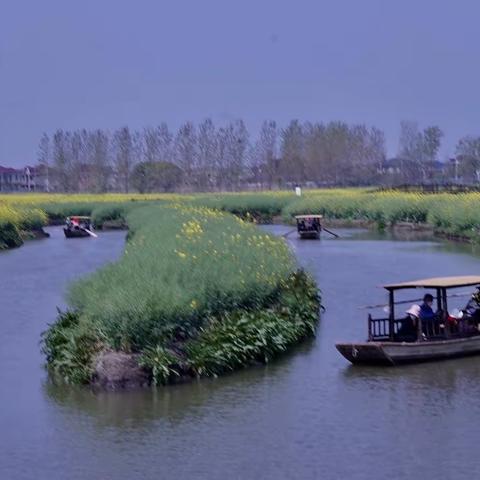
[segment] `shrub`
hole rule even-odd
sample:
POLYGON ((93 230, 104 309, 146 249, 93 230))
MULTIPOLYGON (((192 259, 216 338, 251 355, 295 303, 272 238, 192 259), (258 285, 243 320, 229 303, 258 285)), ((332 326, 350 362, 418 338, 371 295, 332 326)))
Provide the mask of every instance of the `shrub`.
POLYGON ((43 344, 42 351, 46 356, 48 368, 55 378, 59 378, 67 383, 87 383, 90 381, 94 368, 92 363, 95 355, 101 348, 103 344, 99 333, 85 325, 80 324, 79 314, 71 311, 63 312, 59 312, 56 322, 52 325, 42 335, 43 344))
POLYGON ((286 350, 301 339, 314 334, 320 305, 315 283, 303 272, 297 272, 284 282, 277 300, 271 308, 252 310, 240 310, 228 312, 210 320, 206 326, 201 329, 199 336, 188 343, 186 349, 189 362, 194 372, 199 376, 215 376, 227 371, 235 370, 256 361, 265 363, 286 350))
POLYGON ((139 363, 142 367, 149 371, 153 382, 156 385, 164 385, 170 382, 174 377, 178 377, 180 368, 174 366, 178 363, 178 358, 160 345, 157 345, 153 347, 147 347, 142 353, 139 363))

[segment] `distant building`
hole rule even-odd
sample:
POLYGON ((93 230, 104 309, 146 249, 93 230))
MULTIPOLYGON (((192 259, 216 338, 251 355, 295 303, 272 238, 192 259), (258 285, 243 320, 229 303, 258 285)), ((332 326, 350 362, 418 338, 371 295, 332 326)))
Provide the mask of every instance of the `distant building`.
POLYGON ((9 167, 0 166, 0 192, 18 192, 25 191, 26 185, 26 178, 24 169, 17 169, 9 167))
POLYGON ((398 158, 390 158, 392 159, 387 159, 383 161, 377 171, 380 174, 390 174, 390 175, 402 173, 404 160, 398 158))
POLYGON ((443 183, 449 173, 448 168, 448 163, 437 161, 429 161, 421 163, 417 161, 410 159, 396 157, 385 160, 377 169, 377 172, 380 176, 381 182, 385 182, 391 184, 397 184, 401 183, 410 184, 418 184, 443 183))
POLYGON ((9 193, 35 191, 49 191, 48 184, 48 175, 46 175, 46 168, 40 165, 35 167, 29 166, 20 169, 16 168, 0 166, 0 192, 9 193))

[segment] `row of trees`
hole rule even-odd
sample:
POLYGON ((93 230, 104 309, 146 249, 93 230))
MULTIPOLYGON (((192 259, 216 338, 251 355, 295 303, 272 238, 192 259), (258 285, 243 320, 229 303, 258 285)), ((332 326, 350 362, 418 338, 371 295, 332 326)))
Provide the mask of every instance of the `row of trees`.
POLYGON ((277 188, 295 183, 336 184, 359 184, 372 182, 385 158, 385 139, 382 131, 362 125, 348 125, 342 122, 320 123, 302 123, 294 119, 283 130, 273 121, 264 121, 257 137, 252 139, 243 121, 239 120, 220 127, 215 126, 212 120, 208 119, 196 126, 189 121, 173 133, 165 123, 134 132, 126 126, 112 132, 101 130, 56 131, 51 137, 44 133, 40 141, 38 157, 49 190, 73 192, 137 191, 197 191, 238 190, 242 188, 277 188))
POLYGON ((457 143, 455 160, 441 164, 438 159, 443 133, 438 126, 429 126, 422 130, 413 122, 401 122, 398 156, 386 161, 385 137, 381 130, 363 125, 349 125, 342 122, 316 123, 293 121, 281 129, 275 121, 264 121, 255 139, 250 135, 243 121, 239 120, 218 127, 209 118, 197 125, 187 121, 173 133, 165 123, 134 132, 126 126, 112 132, 101 130, 56 131, 51 137, 44 133, 40 141, 38 157, 46 188, 52 191, 83 192, 127 191, 206 191, 288 187, 294 184, 317 186, 432 182, 461 180, 468 183, 480 181, 480 137, 466 136, 457 143))
POLYGON ((399 152, 391 170, 395 173, 388 178, 384 178, 385 181, 414 184, 423 183, 438 183, 447 182, 472 184, 480 182, 480 136, 474 136, 470 135, 460 138, 455 148, 455 156, 443 162, 439 162, 438 155, 444 134, 438 126, 430 126, 421 131, 415 122, 401 122, 399 152))

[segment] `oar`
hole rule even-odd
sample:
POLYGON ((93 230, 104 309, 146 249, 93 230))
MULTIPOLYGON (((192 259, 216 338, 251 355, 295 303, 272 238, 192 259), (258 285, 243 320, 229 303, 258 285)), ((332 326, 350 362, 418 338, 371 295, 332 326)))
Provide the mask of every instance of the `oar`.
POLYGON ((337 234, 333 232, 322 226, 322 230, 323 230, 337 238, 339 238, 341 237, 337 234))
POLYGON ((98 235, 86 228, 83 229, 91 236, 95 238, 98 238, 98 235))
POLYGON ((286 237, 292 233, 297 231, 297 229, 293 229, 289 231, 282 235, 282 237, 286 237))

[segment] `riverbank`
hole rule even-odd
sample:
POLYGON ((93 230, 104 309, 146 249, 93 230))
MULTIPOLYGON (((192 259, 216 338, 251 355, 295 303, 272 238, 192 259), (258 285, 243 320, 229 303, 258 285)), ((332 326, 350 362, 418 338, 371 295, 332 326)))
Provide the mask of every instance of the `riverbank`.
POLYGON ((43 227, 47 224, 47 214, 42 209, 34 207, 14 207, 10 205, 0 204, 0 250, 5 249, 13 248, 21 246, 26 239, 43 237, 48 235, 43 231, 43 227))
POLYGON ((54 376, 70 383, 93 383, 109 388, 150 384, 167 384, 203 376, 214 376, 259 362, 266 362, 303 339, 314 334, 320 304, 315 283, 305 272, 297 271, 296 262, 284 241, 262 232, 255 226, 229 214, 206 208, 178 204, 142 206, 123 213, 129 230, 125 253, 119 261, 74 284, 69 293, 70 311, 61 314, 44 336, 44 350, 50 370, 54 376))

